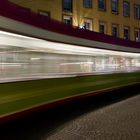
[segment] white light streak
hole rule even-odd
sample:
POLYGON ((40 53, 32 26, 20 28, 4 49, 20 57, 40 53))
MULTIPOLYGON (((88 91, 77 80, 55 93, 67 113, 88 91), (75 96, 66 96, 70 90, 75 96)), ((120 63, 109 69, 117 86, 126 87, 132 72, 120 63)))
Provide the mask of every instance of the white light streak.
POLYGON ((0 45, 9 46, 9 48, 13 46, 16 46, 28 49, 30 49, 47 52, 53 53, 66 54, 86 55, 96 56, 97 54, 98 56, 100 55, 104 56, 109 55, 116 56, 114 55, 118 56, 135 57, 140 57, 140 54, 138 53, 132 53, 126 52, 114 51, 102 49, 98 49, 94 48, 84 47, 76 45, 72 45, 61 43, 59 43, 48 41, 43 40, 30 37, 22 36, 24 35, 18 35, 13 33, 3 32, 5 31, 0 31, 0 45))

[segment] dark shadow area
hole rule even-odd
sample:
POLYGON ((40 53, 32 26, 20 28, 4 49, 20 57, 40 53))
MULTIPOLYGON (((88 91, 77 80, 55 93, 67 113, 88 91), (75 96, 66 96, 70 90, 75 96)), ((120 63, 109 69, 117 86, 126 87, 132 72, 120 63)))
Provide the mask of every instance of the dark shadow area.
POLYGON ((94 97, 87 97, 77 101, 73 101, 62 105, 56 106, 46 110, 41 111, 37 113, 33 113, 33 114, 17 120, 6 124, 0 127, 0 140, 43 140, 43 138, 48 136, 53 133, 54 133, 57 128, 62 126, 66 123, 73 120, 74 119, 92 111, 94 111, 98 109, 115 103, 124 100, 133 96, 135 96, 140 93, 140 85, 133 85, 135 86, 127 87, 113 91, 106 92, 105 94, 93 96, 94 97))

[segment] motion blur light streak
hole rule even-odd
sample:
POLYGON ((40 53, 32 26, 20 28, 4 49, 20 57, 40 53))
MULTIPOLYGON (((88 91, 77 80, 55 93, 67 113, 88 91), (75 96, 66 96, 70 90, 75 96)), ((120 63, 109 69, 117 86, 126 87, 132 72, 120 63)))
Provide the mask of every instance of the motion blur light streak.
POLYGON ((39 78, 39 76, 46 78, 50 75, 56 77, 56 76, 60 77, 66 75, 72 76, 71 74, 85 73, 94 74, 105 73, 128 72, 140 70, 140 54, 136 53, 122 52, 109 50, 92 48, 84 47, 76 45, 71 45, 67 44, 48 41, 43 40, 16 34, 0 31, 0 77, 3 78, 16 79, 14 78, 22 77, 21 80, 29 77, 35 78, 39 78))
POLYGON ((61 43, 57 43, 43 40, 30 37, 23 36, 21 35, 17 35, 13 33, 3 32, 5 31, 0 31, 0 44, 2 45, 6 45, 15 46, 20 45, 17 47, 23 47, 25 48, 32 47, 32 49, 38 49, 39 52, 40 48, 45 49, 41 51, 59 51, 59 53, 64 53, 60 51, 64 51, 70 53, 70 52, 73 53, 81 55, 81 53, 84 53, 84 55, 95 55, 93 54, 100 55, 109 55, 113 54, 114 55, 125 56, 129 56, 133 55, 133 57, 136 56, 140 56, 140 54, 138 53, 132 53, 116 51, 107 50, 103 49, 99 49, 84 47, 65 44, 61 43))

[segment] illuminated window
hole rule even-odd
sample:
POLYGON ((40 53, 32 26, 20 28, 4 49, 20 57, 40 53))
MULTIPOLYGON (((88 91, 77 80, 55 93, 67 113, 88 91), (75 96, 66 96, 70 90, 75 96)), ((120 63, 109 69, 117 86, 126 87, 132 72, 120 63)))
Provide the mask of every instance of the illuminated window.
POLYGON ((118 37, 118 25, 116 24, 112 24, 112 36, 117 37, 118 37))
POLYGON ((123 4, 123 15, 127 17, 130 16, 130 3, 128 1, 124 1, 123 4))
POLYGON ((104 22, 99 22, 99 33, 101 33, 105 34, 106 32, 106 23, 104 22))
POLYGON ((106 10, 106 0, 98 0, 98 6, 99 10, 104 10, 102 11, 106 10))
POLYGON ((129 40, 130 38, 130 27, 126 26, 124 28, 124 39, 129 40))
POLYGON ((50 17, 50 12, 39 10, 38 11, 39 15, 50 17))
POLYGON ((136 42, 140 42, 140 28, 136 28, 135 31, 135 40, 136 42))
POLYGON ((63 11, 68 12, 72 12, 72 0, 62 0, 63 2, 63 11))
POLYGON ((92 30, 92 19, 84 19, 84 28, 88 30, 92 30))
POLYGON ((86 8, 92 8, 92 0, 83 0, 83 7, 86 8))
POLYGON ((64 15, 63 18, 63 22, 66 24, 72 25, 72 17, 67 15, 64 15))
POLYGON ((134 5, 134 18, 136 19, 140 19, 140 5, 134 5))
POLYGON ((118 12, 118 0, 111 0, 111 5, 112 13, 113 13, 117 14, 118 12))

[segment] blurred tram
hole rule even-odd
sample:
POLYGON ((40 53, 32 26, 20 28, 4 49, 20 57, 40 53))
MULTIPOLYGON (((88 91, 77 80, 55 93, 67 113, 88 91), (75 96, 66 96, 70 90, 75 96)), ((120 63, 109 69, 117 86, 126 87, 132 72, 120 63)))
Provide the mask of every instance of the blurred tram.
POLYGON ((28 78, 48 78, 68 76, 72 76, 89 74, 93 75, 95 74, 122 73, 138 71, 140 70, 140 42, 128 41, 122 39, 116 38, 102 34, 89 31, 83 29, 79 29, 54 21, 43 16, 32 13, 22 7, 15 5, 13 7, 7 3, 3 3, 5 6, 0 6, 0 72, 0 80, 7 79, 9 82, 9 79, 13 80, 19 78, 20 80, 28 78), (19 13, 16 15, 13 13, 19 13))
POLYGON ((140 83, 140 42, 129 41, 118 38, 114 38, 110 36, 82 29, 61 23, 40 15, 33 13, 28 9, 16 5, 5 0, 1 0, 0 9, 0 124, 29 114, 43 109, 70 101, 79 99, 84 97, 88 97, 108 91, 112 91, 119 88, 128 87, 131 85, 136 85, 140 83))

